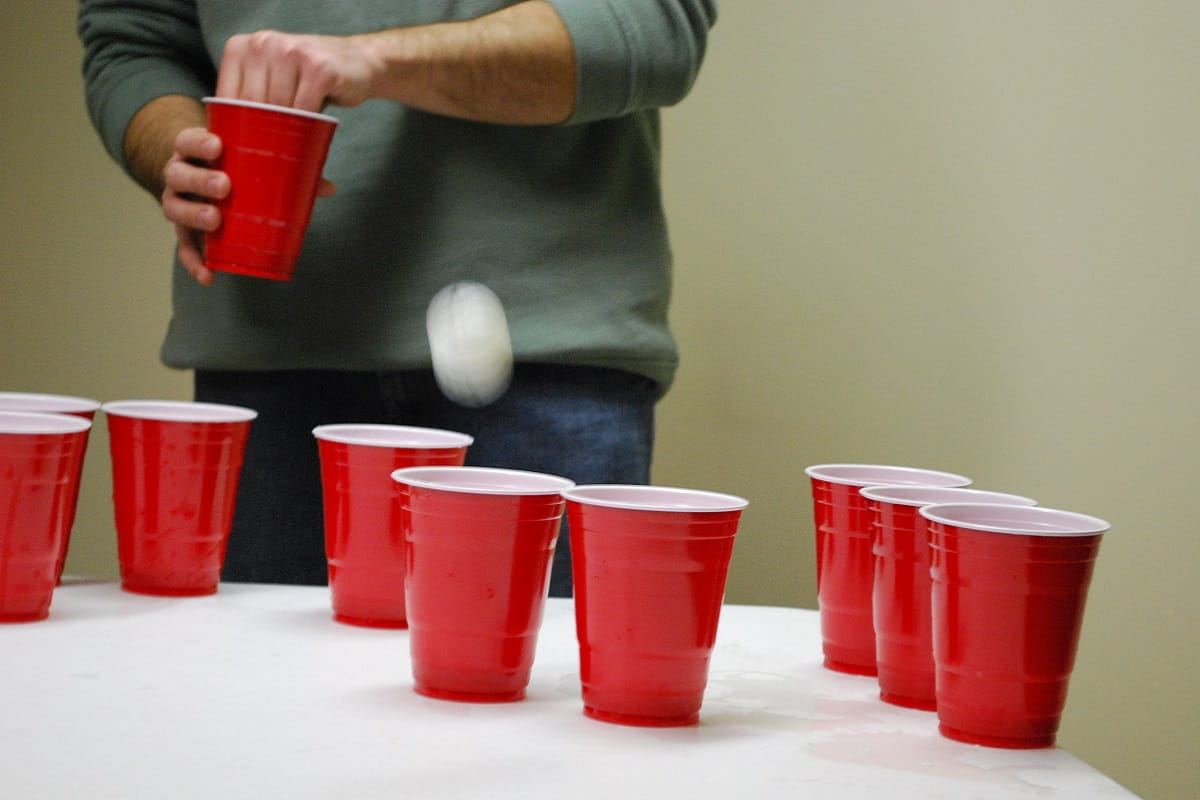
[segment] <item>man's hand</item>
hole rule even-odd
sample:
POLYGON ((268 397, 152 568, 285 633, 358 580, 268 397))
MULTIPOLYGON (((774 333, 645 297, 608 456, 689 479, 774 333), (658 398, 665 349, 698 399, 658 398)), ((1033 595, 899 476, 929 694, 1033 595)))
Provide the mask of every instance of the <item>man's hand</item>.
POLYGON ((310 111, 319 111, 326 105, 355 106, 367 99, 371 88, 372 76, 378 69, 356 38, 289 34, 267 30, 235 36, 228 40, 223 54, 216 92, 217 96, 267 103, 310 111))
POLYGON ((174 151, 163 170, 164 189, 161 198, 162 209, 165 217, 173 223, 178 241, 178 257, 185 269, 202 285, 212 285, 213 272, 203 265, 203 234, 215 230, 221 225, 221 216, 213 202, 229 195, 230 181, 225 173, 211 169, 208 164, 220 156, 222 144, 219 138, 205 129, 196 127, 182 130, 175 138, 174 151))
POLYGON ((198 100, 178 95, 165 95, 147 103, 131 120, 125 139, 125 156, 131 170, 140 184, 159 199, 165 217, 174 224, 179 246, 179 257, 184 266, 195 279, 206 286, 212 284, 213 274, 203 266, 203 234, 220 226, 220 214, 212 202, 227 195, 230 189, 228 176, 207 166, 221 151, 220 139, 206 130, 205 112, 198 100))
MULTIPOLYGON (((161 198, 161 205, 165 217, 174 224, 179 246, 177 255, 185 269, 202 285, 212 285, 214 273, 203 265, 203 235, 221 226, 221 214, 215 203, 230 194, 231 184, 228 175, 209 166, 221 154, 222 144, 220 138, 204 128, 186 128, 176 136, 174 151, 163 170, 164 187, 161 198)), ((317 191, 319 198, 335 194, 336 186, 322 178, 317 191)))

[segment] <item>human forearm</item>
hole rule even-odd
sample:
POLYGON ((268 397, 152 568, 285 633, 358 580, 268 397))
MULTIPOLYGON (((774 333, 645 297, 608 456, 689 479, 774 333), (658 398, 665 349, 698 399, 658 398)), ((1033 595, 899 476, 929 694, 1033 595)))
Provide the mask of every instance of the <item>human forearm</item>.
POLYGON ((575 90, 575 61, 570 35, 555 10, 547 3, 531 0, 469 22, 439 24, 363 35, 362 45, 378 65, 370 94, 445 115, 501 124, 552 124, 564 121, 572 113, 575 90))
POLYGON ((575 64, 571 37, 552 6, 540 0, 529 0, 476 19, 390 29, 346 37, 302 36, 266 31, 231 38, 224 52, 216 94, 316 110, 327 104, 354 106, 369 98, 382 98, 433 113, 491 123, 510 124, 550 124, 564 121, 572 112, 575 89, 575 64))
POLYGON ((123 152, 128 169, 140 185, 157 198, 161 196, 164 188, 164 169, 174 154, 176 138, 183 129, 206 126, 206 117, 202 105, 194 98, 181 95, 164 95, 149 102, 135 114, 126 130, 123 152))

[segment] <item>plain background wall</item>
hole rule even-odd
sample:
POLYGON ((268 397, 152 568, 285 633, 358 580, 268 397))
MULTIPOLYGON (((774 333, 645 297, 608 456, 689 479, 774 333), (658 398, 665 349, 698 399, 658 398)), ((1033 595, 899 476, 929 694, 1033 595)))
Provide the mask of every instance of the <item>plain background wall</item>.
MULTIPOLYGON (((815 607, 814 545, 806 465, 834 461, 894 463, 964 472, 980 487, 1030 494, 1043 504, 1101 516, 1112 522, 1097 567, 1060 744, 1146 798, 1190 798, 1200 777, 1196 715, 1198 514, 1200 283, 1200 161, 1197 156, 1200 8, 1195 2, 1070 0, 742 2, 725 0, 702 78, 689 100, 666 114, 666 188, 677 258, 677 298, 673 319, 685 355, 676 386, 661 406, 655 483, 730 491, 749 498, 729 583, 730 602, 815 607)), ((98 398, 188 398, 191 376, 160 367, 156 352, 167 317, 170 232, 153 201, 134 187, 105 156, 83 112, 73 2, 6 0, 0 30, 0 389, 78 394, 98 398)), ((93 433, 69 569, 77 573, 116 576, 105 429, 102 418, 93 433)))

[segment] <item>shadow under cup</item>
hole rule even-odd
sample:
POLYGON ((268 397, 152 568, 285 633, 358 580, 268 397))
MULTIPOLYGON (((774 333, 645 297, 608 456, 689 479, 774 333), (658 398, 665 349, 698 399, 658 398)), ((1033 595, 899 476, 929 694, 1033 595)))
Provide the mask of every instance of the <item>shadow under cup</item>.
POLYGON ((1009 748, 1036 748, 1054 745, 1077 649, 1088 588, 1103 533, 1109 528, 1108 522, 1092 517, 1047 508, 972 504, 941 504, 923 507, 919 513, 929 521, 933 559, 932 619, 939 731, 948 738, 979 745, 1009 748))
POLYGON ((80 468, 91 422, 85 419, 55 414, 0 412, 0 622, 28 622, 47 617, 58 575, 56 569, 77 493, 80 468))
POLYGON ((629 725, 660 727, 690 725, 698 723, 736 532, 746 500, 731 495, 651 486, 595 485, 564 491, 569 522, 584 714, 597 720, 629 725))
POLYGON ((398 469, 416 466, 462 466, 473 438, 465 434, 433 429, 395 425, 333 424, 315 427, 321 470, 325 538, 333 618, 342 623, 381 628, 403 628, 407 626, 405 603, 405 545, 401 522, 401 489, 391 476, 398 469))
POLYGON ((216 593, 232 523, 245 446, 255 411, 229 405, 170 401, 120 401, 102 405, 108 424, 112 465, 114 510, 122 587, 129 592, 180 597, 216 593))

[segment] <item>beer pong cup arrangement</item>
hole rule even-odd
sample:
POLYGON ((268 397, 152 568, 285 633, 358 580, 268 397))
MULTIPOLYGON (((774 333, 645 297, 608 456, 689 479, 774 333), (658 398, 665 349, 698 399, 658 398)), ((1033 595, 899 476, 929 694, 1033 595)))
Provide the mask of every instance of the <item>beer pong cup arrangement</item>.
MULTIPOLYGON (((380 628, 408 628, 414 690, 429 697, 470 702, 505 702, 523 699, 530 679, 563 514, 569 522, 582 702, 584 715, 605 722, 658 728, 699 722, 737 528, 748 501, 729 494, 645 485, 577 485, 562 476, 464 465, 473 437, 462 433, 397 425, 331 424, 316 426, 333 617, 341 622, 380 628)), ((816 530, 817 584, 824 665, 832 670, 877 677, 882 701, 936 712, 939 732, 948 739, 995 748, 1052 747, 1064 709, 1094 563, 1108 523, 1095 517, 1039 507, 1031 497, 966 488, 971 479, 953 473, 889 465, 827 464, 809 467, 816 530)), ((0 624, 47 618, 75 513, 82 464, 97 406, 106 416, 111 452, 114 511, 122 589, 168 597, 216 593, 233 517, 246 442, 257 411, 235 406, 195 402, 136 400, 104 403, 68 396, 0 392, 0 624)))
MULTIPOLYGON (((100 405, 99 401, 79 397, 51 394, 12 392, 0 392, 0 411, 67 414, 91 421, 100 405)), ((90 429, 85 435, 83 449, 78 464, 78 470, 68 496, 65 514, 65 527, 55 568, 55 583, 60 580, 64 567, 77 508, 78 495, 90 429)))
POLYGON ((818 599, 825 666, 836 671, 873 676, 877 674, 876 647, 873 619, 873 587, 874 567, 872 549, 873 512, 859 489, 879 485, 916 485, 958 487, 970 485, 971 479, 952 473, 898 466, 860 464, 827 464, 807 467, 806 473, 811 479, 816 535, 818 599))
POLYGON ((1033 748, 1053 746, 1063 711, 1082 624, 1087 591, 1103 533, 1110 527, 1100 518, 1040 507, 953 503, 924 506, 918 512, 929 521, 932 553, 932 618, 939 731, 948 738, 974 744, 1011 748, 1033 748))
POLYGON ((935 678, 932 638, 930 565, 931 556, 925 519, 917 512, 920 507, 937 503, 964 502, 1034 506, 1036 501, 1019 495, 973 489, 924 486, 865 487, 861 492, 874 516, 874 538, 873 621, 876 639, 876 655, 881 699, 897 705, 927 710, 936 709, 935 678))
POLYGON ((411 467, 391 473, 402 494, 401 524, 406 543, 406 605, 415 692, 436 698, 480 702, 504 702, 522 699, 528 684, 549 585, 550 569, 565 506, 561 493, 575 484, 564 478, 532 472, 478 467, 411 467))
POLYGON ((401 489, 391 476, 398 469, 416 466, 462 466, 472 439, 469 435, 433 429, 393 425, 333 424, 315 428, 321 466, 326 546, 333 613, 336 621, 372 627, 397 628, 406 627, 404 570, 405 566, 404 538, 401 523, 401 489))
POLYGON ((122 588, 138 593, 174 596, 202 595, 216 593, 232 519, 246 441, 255 410, 219 404, 167 401, 123 401, 102 404, 108 425, 112 464, 113 498, 122 588))
POLYGON ((80 470, 91 422, 87 419, 56 414, 0 412, 0 622, 27 622, 46 618, 58 576, 56 571, 63 540, 67 535, 77 493, 80 470))
POLYGON ((229 195, 216 202, 222 217, 221 227, 205 236, 205 264, 209 269, 284 281, 291 279, 313 209, 317 188, 338 120, 333 116, 260 103, 212 97, 204 99, 207 109, 209 130, 222 139, 222 153, 212 166, 229 174, 231 189, 229 195))
POLYGON ((674 726, 696 724, 702 704, 736 530, 747 501, 730 495, 652 486, 594 485, 565 490, 572 560, 584 714, 603 721, 642 726, 674 726))

